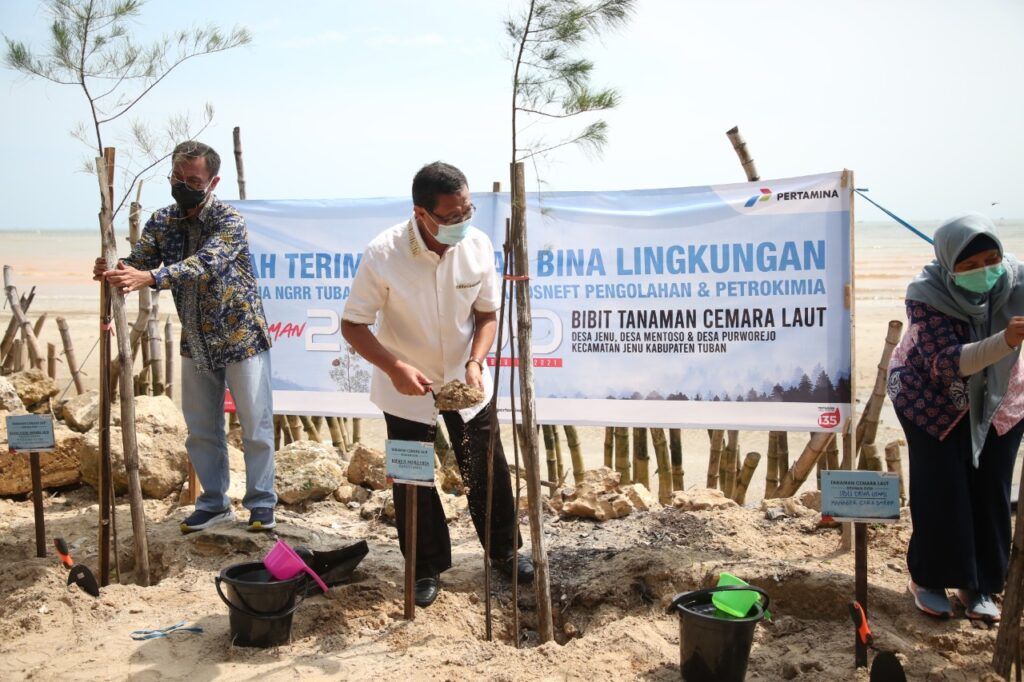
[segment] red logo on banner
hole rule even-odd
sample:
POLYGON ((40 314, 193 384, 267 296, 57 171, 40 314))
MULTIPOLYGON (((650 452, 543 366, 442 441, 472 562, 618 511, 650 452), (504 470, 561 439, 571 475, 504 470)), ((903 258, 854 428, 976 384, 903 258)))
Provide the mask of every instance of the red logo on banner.
POLYGON ((236 406, 230 391, 226 389, 224 399, 224 413, 236 413, 236 406))
MULTIPOLYGON (((559 368, 563 367, 563 362, 562 358, 556 358, 536 357, 532 359, 534 368, 543 367, 559 368)), ((513 366, 512 359, 504 356, 501 360, 501 367, 507 367, 513 366)), ((493 357, 487 357, 487 366, 492 367, 496 366, 496 359, 493 357)), ((517 368, 519 365, 519 359, 516 358, 514 364, 517 368)))
POLYGON ((838 426, 840 422, 840 411, 838 407, 824 410, 819 414, 818 425, 823 428, 834 428, 838 426))

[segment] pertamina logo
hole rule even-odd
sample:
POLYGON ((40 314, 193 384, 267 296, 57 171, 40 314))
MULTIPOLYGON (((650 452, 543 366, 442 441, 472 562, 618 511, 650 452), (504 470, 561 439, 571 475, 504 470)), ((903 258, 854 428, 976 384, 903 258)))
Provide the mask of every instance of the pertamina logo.
POLYGON ((759 201, 763 202, 771 199, 772 191, 770 188, 761 188, 760 193, 753 196, 743 205, 747 208, 749 208, 759 201))
POLYGON ((838 407, 832 408, 819 408, 820 412, 818 419, 818 425, 823 428, 834 428, 839 426, 840 420, 840 411, 838 407))

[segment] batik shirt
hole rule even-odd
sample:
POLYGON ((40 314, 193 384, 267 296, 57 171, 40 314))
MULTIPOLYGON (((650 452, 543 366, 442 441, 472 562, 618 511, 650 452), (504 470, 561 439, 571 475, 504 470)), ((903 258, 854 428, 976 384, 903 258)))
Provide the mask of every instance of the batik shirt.
POLYGON ((211 196, 197 217, 187 219, 175 204, 156 211, 148 221, 138 242, 124 262, 134 268, 152 271, 157 289, 171 289, 182 326, 181 355, 192 358, 199 370, 216 370, 269 349, 271 345, 264 312, 251 262, 244 219, 234 208, 211 196))
MULTIPOLYGON (((963 345, 970 342, 970 332, 966 322, 947 315, 922 302, 907 299, 908 329, 894 351, 889 364, 888 393, 897 413, 938 440, 943 440, 969 411, 968 378, 960 376, 960 356, 963 345)), ((1014 367, 1009 386, 992 422, 999 436, 1003 435, 1024 418, 1024 368, 1019 361, 1014 367)))

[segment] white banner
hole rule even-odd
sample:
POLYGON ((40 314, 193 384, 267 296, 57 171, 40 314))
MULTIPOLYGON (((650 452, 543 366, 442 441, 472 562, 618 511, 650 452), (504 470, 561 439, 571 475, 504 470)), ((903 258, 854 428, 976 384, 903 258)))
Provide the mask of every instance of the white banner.
MULTIPOLYGON (((528 233, 534 330, 533 341, 538 418, 542 423, 768 430, 838 430, 851 413, 851 317, 846 290, 852 279, 850 216, 851 186, 844 187, 842 172, 796 178, 710 187, 606 192, 557 192, 528 195, 528 233)), ((411 216, 411 201, 404 199, 233 202, 246 218, 256 271, 274 341, 272 359, 276 413, 374 417, 381 414, 368 400, 370 367, 347 347, 340 335, 340 317, 365 245, 379 232, 411 216)), ((500 273, 508 194, 474 194, 477 210, 474 225, 488 233, 496 246, 495 263, 500 273)), ((507 395, 509 371, 503 366, 499 380, 507 395)), ((500 415, 508 417, 506 400, 499 401, 500 415)))

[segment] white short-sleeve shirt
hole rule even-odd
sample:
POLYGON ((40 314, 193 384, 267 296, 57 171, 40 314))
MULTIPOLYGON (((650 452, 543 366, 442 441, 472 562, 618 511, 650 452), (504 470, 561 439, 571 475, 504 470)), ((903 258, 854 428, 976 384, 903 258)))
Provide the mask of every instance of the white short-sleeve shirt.
MULTIPOLYGON (((448 381, 465 379, 465 365, 469 359, 475 328, 474 311, 493 312, 500 308, 500 289, 497 278, 494 247, 485 233, 471 226, 466 237, 439 256, 427 247, 413 219, 396 225, 374 238, 365 250, 343 312, 343 319, 353 323, 371 325, 379 321, 376 336, 379 342, 399 359, 417 368, 433 382, 435 390, 448 381)), ((369 399, 384 412, 406 419, 431 424, 436 418, 432 395, 408 396, 400 394, 382 369, 374 368, 369 399)), ((467 421, 477 415, 492 394, 492 378, 486 366, 482 373, 486 401, 459 413, 467 421)))

